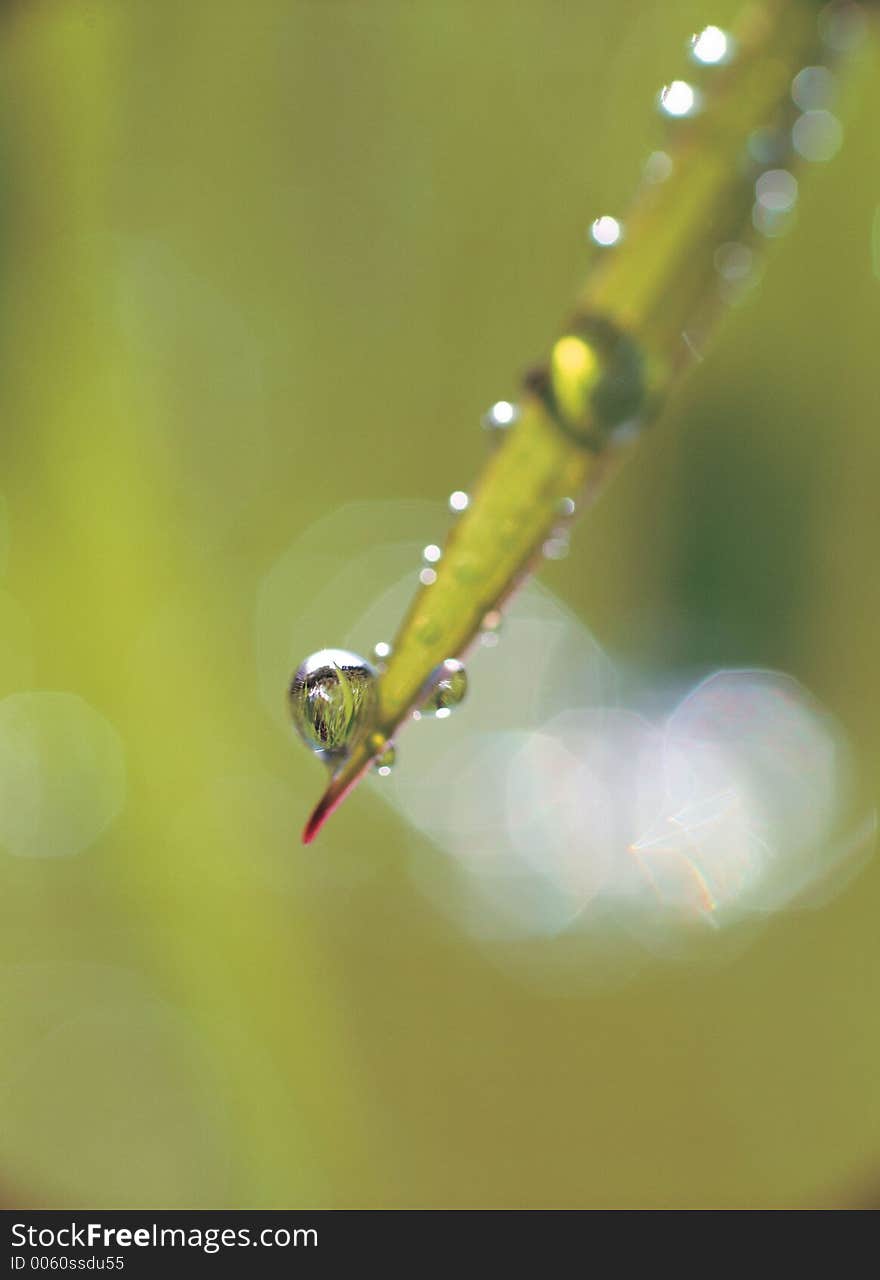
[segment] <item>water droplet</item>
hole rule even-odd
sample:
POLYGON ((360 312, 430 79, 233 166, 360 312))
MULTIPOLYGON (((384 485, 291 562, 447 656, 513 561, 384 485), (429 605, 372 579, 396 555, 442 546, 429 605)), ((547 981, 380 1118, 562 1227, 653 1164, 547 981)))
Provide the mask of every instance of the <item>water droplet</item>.
POLYGON ((700 96, 695 88, 683 80, 674 80, 663 87, 658 97, 658 106, 663 113, 672 118, 683 118, 695 115, 701 106, 700 96))
POLYGON ((457 513, 464 511, 469 505, 469 495, 463 491, 457 490, 452 493, 449 498, 449 507, 452 512, 457 513))
POLYGON ((709 25, 691 38, 691 56, 697 62, 703 65, 720 65, 730 60, 733 52, 733 41, 727 33, 717 26, 709 25))
POLYGON ((448 658, 433 673, 430 691, 421 708, 421 715, 432 715, 436 718, 446 718, 463 700, 467 691, 467 675, 464 665, 456 659, 448 658))
POLYGON ((331 755, 342 753, 350 746, 376 703, 376 669, 364 659, 346 650, 328 649, 313 654, 300 665, 291 682, 288 696, 293 723, 304 742, 313 750, 331 755))
POLYGON ((843 128, 839 120, 827 110, 810 110, 805 112, 796 120, 792 130, 792 141, 796 150, 804 159, 814 162, 827 162, 836 155, 843 141, 843 128))
POLYGON ((563 497, 560 501, 557 507, 558 513, 565 518, 570 518, 575 514, 576 508, 576 503, 571 497, 563 497))
POLYGON ((773 169, 764 172, 758 178, 755 185, 757 203, 770 213, 784 213, 791 209, 797 201, 798 187, 797 179, 785 169, 773 169))
POLYGON ((803 111, 826 108, 831 105, 837 95, 837 81, 835 75, 825 66, 809 66, 804 68, 792 79, 791 94, 794 103, 803 111))
POLYGON ((373 648, 372 653, 373 658, 378 662, 383 663, 391 656, 393 650, 390 643, 382 641, 377 643, 373 648))
POLYGON ((391 773, 396 761, 396 749, 393 743, 387 743, 383 749, 376 755, 373 762, 373 766, 380 777, 387 777, 391 773))
POLYGON ((492 405, 483 417, 482 422, 484 429, 491 431, 505 430, 515 424, 519 416, 519 410, 515 404, 505 400, 501 400, 492 405))
POLYGON ((577 330, 558 339, 551 351, 549 373, 549 388, 556 409, 569 431, 579 439, 596 441, 621 424, 636 417, 645 402, 644 360, 640 348, 631 338, 602 316, 583 315, 577 318, 577 330))
POLYGON ((419 574, 419 579, 422 585, 427 586, 433 585, 437 580, 437 573, 432 567, 426 567, 421 570, 419 574))
POLYGON ((602 247, 609 247, 615 245, 623 238, 623 227, 620 221, 610 215, 603 215, 593 221, 590 231, 590 235, 594 243, 602 247))
POLYGON ((662 150, 654 150, 648 157, 644 165, 643 174, 645 181, 652 184, 658 184, 667 180, 671 175, 674 167, 672 158, 668 153, 662 150))
POLYGON ((423 549, 422 556, 424 561, 429 564, 436 564, 442 557, 442 551, 440 547, 434 544, 429 544, 423 549))

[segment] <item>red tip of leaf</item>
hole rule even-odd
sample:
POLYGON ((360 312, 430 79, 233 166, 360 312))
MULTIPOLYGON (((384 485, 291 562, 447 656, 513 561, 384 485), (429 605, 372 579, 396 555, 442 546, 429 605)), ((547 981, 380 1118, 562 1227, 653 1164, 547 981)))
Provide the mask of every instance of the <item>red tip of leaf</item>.
POLYGON ((312 842, 326 821, 363 776, 370 764, 372 757, 368 755, 356 761, 353 756, 331 780, 324 794, 319 801, 308 820, 302 834, 302 843, 306 845, 312 842))

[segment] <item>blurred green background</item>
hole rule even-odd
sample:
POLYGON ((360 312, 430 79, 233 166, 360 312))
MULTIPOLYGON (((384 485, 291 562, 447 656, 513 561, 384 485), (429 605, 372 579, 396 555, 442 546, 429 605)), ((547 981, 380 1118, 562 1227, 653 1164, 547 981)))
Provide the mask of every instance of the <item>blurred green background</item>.
MULTIPOLYGON (((259 693, 258 597, 272 566, 314 520, 356 499, 375 504, 361 542, 381 533, 383 504, 465 488, 484 456, 478 417, 546 348, 586 266, 585 228, 598 213, 623 211, 645 154, 662 140, 652 102, 659 84, 684 68, 683 38, 707 22, 728 22, 737 6, 722 2, 427 0, 23 0, 3 6, 0 99, 0 800, 31 817, 0 819, 0 1183, 6 1204, 33 1207, 764 1207, 863 1203, 880 1171, 879 869, 872 863, 824 910, 783 915, 722 964, 650 965, 625 984, 544 989, 501 968, 419 894, 406 867, 440 855, 364 788, 306 852, 297 836, 322 774, 268 713, 259 693)), ((847 726, 870 808, 880 753, 876 351, 880 320, 880 88, 874 53, 856 66, 841 113, 848 133, 841 156, 805 181, 798 224, 657 430, 577 533, 573 555, 543 576, 617 657, 663 672, 757 663, 796 674, 847 726)))

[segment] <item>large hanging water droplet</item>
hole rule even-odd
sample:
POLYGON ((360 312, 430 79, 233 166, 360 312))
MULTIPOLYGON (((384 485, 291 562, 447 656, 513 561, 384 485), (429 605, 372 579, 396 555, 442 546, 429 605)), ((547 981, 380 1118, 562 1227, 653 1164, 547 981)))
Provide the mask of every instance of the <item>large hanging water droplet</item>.
POLYGON ((451 713, 463 700, 467 691, 467 674, 464 666, 459 660, 448 658, 434 672, 430 691, 421 709, 421 714, 434 716, 441 719, 448 717, 451 713))
POLYGON ((294 726, 305 743, 313 750, 330 755, 343 754, 353 742, 376 703, 376 670, 368 661, 346 650, 326 649, 311 655, 298 668, 289 686, 289 703, 294 726))

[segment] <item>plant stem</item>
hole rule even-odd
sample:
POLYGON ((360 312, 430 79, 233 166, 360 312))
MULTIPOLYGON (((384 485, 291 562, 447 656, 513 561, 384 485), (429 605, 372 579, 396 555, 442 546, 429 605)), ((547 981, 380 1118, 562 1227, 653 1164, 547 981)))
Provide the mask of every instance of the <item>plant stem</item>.
POLYGON ((792 80, 803 67, 827 64, 830 52, 820 36, 819 7, 811 0, 773 0, 746 12, 734 33, 729 62, 699 68, 699 83, 680 92, 693 92, 695 109, 672 121, 665 180, 644 181, 617 244, 599 251, 571 319, 553 346, 547 363, 526 377, 517 420, 488 460, 468 506, 450 534, 433 582, 419 590, 398 632, 386 670, 380 676, 377 715, 336 770, 303 835, 306 843, 425 698, 434 671, 446 658, 462 656, 478 635, 486 615, 498 609, 530 570, 574 494, 592 498, 666 400, 669 392, 703 349, 732 285, 718 266, 718 250, 732 248, 748 263, 766 238, 757 227, 772 235, 786 211, 756 205, 756 182, 763 174, 787 176, 796 159, 791 132, 800 113, 791 96, 792 80))

